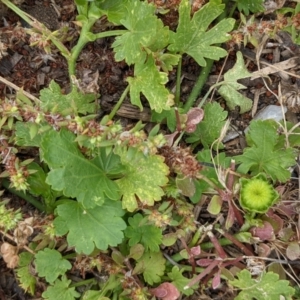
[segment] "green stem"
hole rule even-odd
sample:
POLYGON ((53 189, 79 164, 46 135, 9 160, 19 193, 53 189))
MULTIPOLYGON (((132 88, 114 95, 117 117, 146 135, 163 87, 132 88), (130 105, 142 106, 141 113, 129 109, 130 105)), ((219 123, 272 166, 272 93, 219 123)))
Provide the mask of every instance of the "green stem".
POLYGON ((83 26, 81 30, 79 39, 76 45, 72 48, 70 57, 68 60, 68 68, 70 77, 75 74, 75 70, 76 62, 82 50, 88 42, 92 42, 98 39, 104 38, 107 37, 120 35, 128 31, 126 30, 115 30, 103 32, 95 34, 91 33, 90 31, 97 19, 88 19, 87 22, 83 23, 83 26))
POLYGON ((70 78, 73 74, 75 77, 75 70, 76 62, 80 53, 85 46, 90 40, 87 36, 97 19, 92 18, 94 19, 86 19, 85 23, 83 20, 82 24, 82 28, 81 29, 79 38, 76 45, 72 48, 71 53, 71 55, 68 60, 68 69, 70 78))
POLYGON ((178 63, 177 72, 176 84, 175 101, 175 106, 177 106, 178 108, 180 101, 181 83, 182 66, 182 55, 181 55, 178 63))
MULTIPOLYGON (((206 59, 206 66, 202 68, 202 69, 198 78, 195 85, 194 86, 191 93, 188 98, 184 106, 184 113, 186 113, 193 105, 197 98, 200 94, 203 87, 210 73, 212 67, 214 63, 214 60, 208 59, 206 59)), ((218 23, 219 22, 227 17, 227 13, 226 8, 228 5, 230 0, 224 0, 225 9, 222 13, 217 19, 218 23)), ((216 44, 215 46, 220 46, 220 44, 216 44)))
POLYGON ((116 113, 119 109, 127 95, 129 91, 130 87, 129 84, 123 92, 120 98, 109 115, 107 121, 112 119, 115 115, 116 113))
POLYGON ((35 207, 42 212, 46 212, 46 209, 44 205, 39 201, 35 199, 29 195, 24 193, 23 191, 19 191, 14 188, 10 187, 10 181, 7 179, 3 179, 2 182, 2 186, 11 193, 23 199, 34 206, 35 207))
MULTIPOLYGON (((222 246, 232 245, 233 243, 232 241, 226 238, 222 238, 218 239, 219 244, 222 246)), ((203 243, 200 245, 202 250, 208 250, 214 248, 214 247, 213 243, 209 242, 205 242, 207 243, 203 243)), ((243 239, 244 232, 241 232, 234 235, 232 236, 239 241, 240 239, 243 239), (239 240, 239 236, 241 236, 241 237, 239 240)))
POLYGON ((3 3, 12 10, 18 15, 26 22, 31 25, 32 21, 29 15, 20 9, 11 2, 8 0, 1 0, 2 4, 3 3))
POLYGON ((82 280, 82 281, 75 283, 71 284, 71 287, 77 287, 90 284, 97 284, 97 283, 96 279, 92 278, 90 279, 82 280))
POLYGON ((202 68, 202 69, 198 78, 193 88, 191 93, 188 98, 184 106, 184 113, 186 113, 193 105, 200 93, 209 75, 214 62, 214 60, 208 59, 206 61, 206 66, 202 68))
POLYGON ((228 15, 228 17, 232 17, 233 14, 237 7, 237 2, 235 2, 235 3, 232 7, 228 15))
POLYGON ((200 109, 203 106, 206 100, 210 94, 215 88, 224 84, 224 81, 217 83, 211 86, 207 93, 205 95, 201 100, 198 106, 200 109))

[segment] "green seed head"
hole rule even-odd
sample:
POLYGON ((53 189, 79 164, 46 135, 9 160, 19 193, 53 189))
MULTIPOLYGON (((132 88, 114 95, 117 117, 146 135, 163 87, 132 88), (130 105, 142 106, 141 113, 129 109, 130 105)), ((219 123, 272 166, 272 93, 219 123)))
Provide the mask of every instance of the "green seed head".
POLYGON ((242 207, 246 210, 253 212, 261 213, 265 213, 276 201, 279 197, 279 195, 272 185, 268 183, 265 174, 260 174, 250 179, 244 179, 244 178, 240 180, 241 186, 240 199, 240 203, 242 207))

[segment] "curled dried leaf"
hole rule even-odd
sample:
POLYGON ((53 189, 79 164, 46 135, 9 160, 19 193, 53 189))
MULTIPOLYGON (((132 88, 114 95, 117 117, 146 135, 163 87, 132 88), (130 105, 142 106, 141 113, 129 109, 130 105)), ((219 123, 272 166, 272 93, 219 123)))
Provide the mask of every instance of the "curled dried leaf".
POLYGON ((187 118, 185 131, 189 133, 195 132, 197 124, 199 124, 202 120, 204 116, 204 112, 203 109, 196 107, 194 107, 189 110, 187 114, 187 118))
POLYGON ((17 254, 18 250, 18 248, 8 243, 3 243, 1 246, 0 251, 2 255, 2 257, 8 268, 15 268, 18 264, 19 258, 17 254))
POLYGON ((18 223, 18 227, 14 230, 14 239, 19 245, 23 245, 27 244, 28 240, 28 237, 32 235, 34 231, 33 227, 31 226, 33 222, 33 218, 28 218, 23 221, 18 223))

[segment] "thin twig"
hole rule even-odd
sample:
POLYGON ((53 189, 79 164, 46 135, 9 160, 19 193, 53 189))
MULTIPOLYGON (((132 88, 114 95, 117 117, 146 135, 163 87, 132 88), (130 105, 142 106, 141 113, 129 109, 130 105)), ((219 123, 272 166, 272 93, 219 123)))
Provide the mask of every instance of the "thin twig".
POLYGON ((0 77, 0 81, 8 86, 12 88, 18 92, 20 91, 27 97, 35 102, 39 102, 39 103, 41 102, 40 99, 37 98, 29 93, 25 91, 21 88, 20 88, 11 82, 7 80, 1 76, 0 77))

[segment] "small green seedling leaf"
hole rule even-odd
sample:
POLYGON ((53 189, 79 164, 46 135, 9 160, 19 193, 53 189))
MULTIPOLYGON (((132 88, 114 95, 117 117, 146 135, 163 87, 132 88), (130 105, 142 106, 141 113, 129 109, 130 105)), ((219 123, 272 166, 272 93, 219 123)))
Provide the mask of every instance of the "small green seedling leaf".
POLYGON ((128 77, 127 80, 130 85, 130 97, 131 103, 138 106, 142 110, 143 107, 141 102, 140 95, 141 92, 147 99, 150 105, 151 109, 159 113, 165 110, 169 110, 173 103, 173 99, 174 97, 168 90, 165 86, 168 80, 168 74, 164 72, 161 72, 158 70, 153 57, 149 55, 145 63, 136 63, 134 70, 134 77, 128 77))
POLYGON ((207 103, 204 107, 204 117, 202 121, 198 124, 196 130, 187 138, 187 142, 190 143, 201 141, 201 142, 205 148, 209 148, 214 141, 220 137, 220 133, 226 122, 227 113, 216 101, 211 103, 207 103))
POLYGON ((277 180, 281 182, 286 182, 290 177, 290 173, 287 168, 295 165, 294 152, 292 148, 285 149, 281 147, 279 149, 277 146, 279 140, 277 131, 278 125, 277 123, 271 120, 257 120, 251 122, 249 129, 246 135, 247 142, 249 147, 245 149, 243 154, 235 157, 236 161, 241 163, 237 171, 245 174, 250 171, 252 175, 256 175, 259 173, 264 173, 271 177, 274 181, 277 180))
POLYGON ((51 285, 58 277, 59 276, 65 274, 66 271, 71 269, 72 267, 71 263, 67 260, 62 257, 61 253, 56 250, 47 248, 45 248, 45 249, 38 252, 35 256, 35 264, 37 272, 38 273, 40 277, 45 277, 46 281, 50 283, 51 285))
POLYGON ((55 300, 60 299, 69 300, 73 300, 80 297, 80 295, 76 290, 75 292, 75 287, 69 287, 71 280, 67 280, 67 279, 64 275, 61 280, 56 280, 53 286, 49 286, 45 292, 42 295, 44 300, 55 300))
POLYGON ((95 247, 101 250, 107 250, 108 246, 117 246, 117 244, 121 243, 123 238, 123 231, 126 227, 126 224, 121 217, 123 216, 124 212, 121 207, 121 202, 106 200, 101 207, 97 206, 91 209, 84 209, 80 203, 71 200, 65 202, 57 207, 57 211, 58 217, 54 220, 54 224, 57 235, 63 235, 68 232, 67 240, 70 247, 74 246, 77 253, 91 254, 95 247))
POLYGON ((222 97, 226 100, 227 105, 230 110, 234 110, 238 105, 240 108, 240 114, 244 113, 250 110, 252 106, 252 100, 239 93, 238 90, 247 88, 241 84, 237 82, 237 80, 248 77, 251 75, 246 68, 243 60, 243 56, 241 52, 237 52, 237 61, 233 68, 226 72, 224 76, 224 84, 220 87, 218 91, 222 97))
POLYGON ((188 177, 181 177, 177 176, 176 179, 176 185, 177 187, 184 196, 191 197, 195 194, 195 186, 194 181, 192 178, 188 177))
POLYGON ((32 253, 26 252, 21 252, 19 256, 19 265, 16 271, 17 272, 17 276, 20 282, 20 285, 24 290, 32 295, 34 295, 35 292, 36 280, 35 276, 31 273, 30 268, 32 262, 34 257, 32 253))
POLYGON ((161 252, 146 252, 138 261, 138 262, 133 272, 134 273, 136 274, 143 273, 144 280, 149 284, 151 285, 155 283, 159 283, 161 281, 160 277, 164 274, 165 266, 165 260, 161 252))
POLYGON ((145 250, 144 246, 141 244, 137 244, 133 246, 130 249, 130 253, 128 257, 133 259, 137 261, 138 260, 140 259, 143 254, 144 254, 145 250))
POLYGON ((162 241, 162 234, 161 229, 153 225, 145 224, 140 224, 144 217, 140 214, 135 214, 134 216, 128 219, 130 226, 127 227, 124 233, 127 238, 129 238, 129 246, 133 246, 140 243, 144 246, 146 250, 151 249, 149 250, 155 252, 159 251, 159 246, 162 241))
POLYGON ((214 44, 222 43, 230 39, 230 35, 226 32, 230 32, 233 28, 234 24, 234 19, 224 19, 208 31, 206 30, 212 22, 214 20, 223 12, 225 5, 220 3, 222 1, 211 1, 205 5, 191 17, 191 5, 189 0, 182 0, 179 9, 179 24, 175 33, 171 32, 170 37, 170 45, 168 48, 171 52, 178 53, 186 53, 193 57, 200 66, 205 66, 206 64, 205 57, 213 60, 217 60, 227 55, 227 51, 217 46, 211 46, 214 44))
MULTIPOLYGON (((41 146, 44 155, 43 157, 51 169, 48 175, 46 182, 51 185, 54 190, 63 191, 65 196, 75 198, 87 208, 91 208, 97 205, 102 205, 106 196, 114 201, 120 198, 117 184, 108 178, 106 170, 103 170, 102 156, 96 157, 90 161, 85 158, 78 148, 75 142, 75 135, 67 130, 62 130, 59 132, 53 131, 46 134, 43 139, 41 146)), ((114 159, 109 160, 115 167, 114 159)), ((116 155, 114 158, 119 159, 116 155)), ((109 170, 108 166, 105 168, 109 170)))
POLYGON ((122 201, 123 208, 124 208, 131 212, 138 208, 136 197, 138 197, 141 203, 151 206, 153 206, 155 201, 159 201, 164 194, 162 187, 166 185, 168 181, 167 176, 169 172, 168 166, 164 164, 164 159, 158 155, 146 156, 141 152, 135 148, 129 148, 128 150, 124 148, 119 148, 115 151, 121 158, 122 163, 125 167, 126 171, 124 177, 116 181, 123 196, 122 201))
POLYGON ((289 281, 285 280, 279 280, 279 276, 272 272, 262 273, 259 278, 253 279, 250 272, 245 269, 236 274, 238 278, 232 281, 229 281, 230 284, 235 287, 242 290, 239 294, 234 300, 250 300, 254 299, 259 300, 271 300, 280 299, 280 296, 284 296, 286 300, 292 300, 295 290, 289 286, 289 281))
POLYGON ((42 89, 40 92, 41 108, 46 112, 53 112, 51 113, 60 112, 58 113, 65 116, 70 115, 78 115, 79 113, 83 114, 95 112, 96 109, 95 104, 95 94, 83 94, 78 91, 74 88, 69 94, 65 95, 62 94, 61 89, 59 85, 53 81, 51 81, 48 88, 42 89))
POLYGON ((218 195, 214 195, 211 199, 207 208, 207 211, 213 215, 218 215, 220 213, 222 205, 222 201, 223 202, 220 196, 218 195))
POLYGON ((249 13, 249 12, 256 13, 264 11, 264 5, 263 7, 264 0, 250 0, 252 1, 246 0, 237 0, 237 6, 239 11, 241 12, 243 11, 248 17, 249 13))

